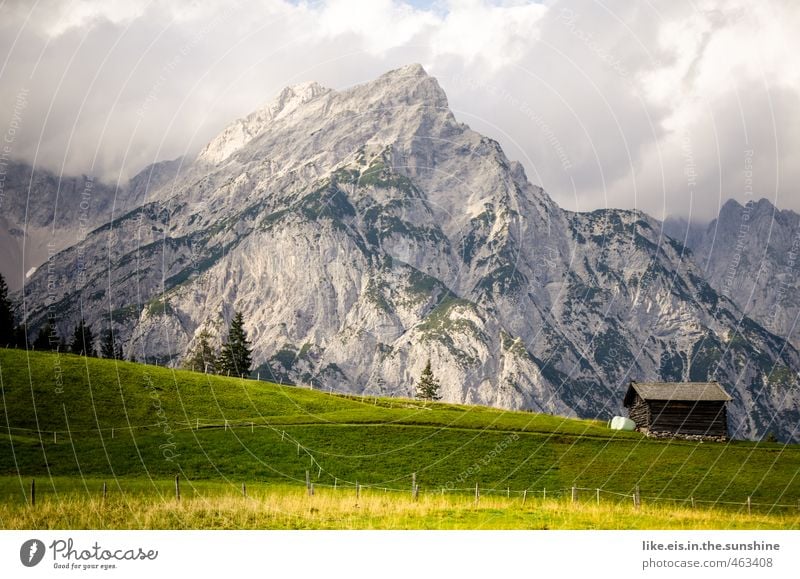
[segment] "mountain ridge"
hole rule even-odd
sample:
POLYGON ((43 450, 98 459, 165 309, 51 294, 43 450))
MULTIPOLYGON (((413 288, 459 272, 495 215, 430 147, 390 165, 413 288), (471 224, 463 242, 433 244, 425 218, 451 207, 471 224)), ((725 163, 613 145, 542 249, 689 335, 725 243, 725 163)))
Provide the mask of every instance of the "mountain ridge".
MULTIPOLYGON (((280 379, 349 392, 408 395, 425 359, 432 358, 446 400, 603 418, 621 410, 621 394, 629 379, 707 379, 719 376, 734 397, 731 413, 733 434, 754 437, 772 429, 788 440, 798 436, 790 427, 800 416, 796 379, 800 353, 741 312, 732 300, 713 289, 681 244, 662 234, 659 222, 640 212, 611 209, 577 214, 560 209, 542 189, 530 183, 520 165, 507 159, 498 143, 457 122, 437 81, 413 64, 342 92, 310 88, 305 94, 281 93, 295 104, 255 118, 251 133, 224 128, 210 150, 143 205, 59 255, 53 301, 65 315, 54 323, 66 330, 77 311, 90 312, 89 321, 111 324, 138 358, 177 363, 203 329, 219 337, 235 308, 244 312, 259 371, 280 379), (105 257, 89 261, 83 286, 74 288, 74 265, 80 255, 105 257)), ((39 273, 30 281, 29 302, 49 296, 47 279, 39 273)), ((45 308, 32 312, 31 325, 44 323, 45 308)))

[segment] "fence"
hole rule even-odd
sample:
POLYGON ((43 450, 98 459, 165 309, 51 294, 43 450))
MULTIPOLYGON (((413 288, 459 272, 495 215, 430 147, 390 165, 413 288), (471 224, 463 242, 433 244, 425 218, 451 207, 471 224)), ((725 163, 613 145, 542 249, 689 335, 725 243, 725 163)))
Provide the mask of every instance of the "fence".
MULTIPOLYGON (((783 510, 800 511, 800 498, 795 504, 754 502, 750 495, 739 501, 712 500, 687 497, 641 496, 638 485, 629 493, 597 488, 574 486, 566 488, 528 488, 520 489, 489 487, 481 487, 479 483, 469 487, 438 486, 434 485, 424 487, 418 483, 416 473, 410 473, 411 483, 409 487, 400 488, 343 479, 327 472, 317 461, 309 449, 287 432, 272 424, 250 420, 219 420, 195 418, 195 420, 171 422, 173 431, 226 430, 246 429, 253 433, 256 428, 267 428, 280 435, 281 442, 296 446, 298 458, 304 453, 309 461, 309 470, 305 470, 305 485, 308 496, 313 496, 316 490, 323 488, 345 491, 349 489, 358 498, 365 491, 399 494, 409 494, 413 500, 418 500, 419 496, 442 495, 469 495, 478 505, 482 496, 502 497, 519 502, 523 505, 534 499, 568 499, 573 504, 592 502, 599 505, 603 502, 628 503, 635 509, 640 509, 643 501, 650 504, 667 503, 694 508, 701 506, 721 507, 751 514, 754 509, 783 510), (311 473, 316 472, 316 482, 311 482, 311 473), (324 473, 329 483, 320 481, 324 473)), ((71 442, 73 434, 98 433, 113 437, 124 432, 132 433, 139 430, 162 429, 163 423, 143 425, 47 431, 5 426, 6 430, 33 434, 44 440, 52 436, 53 443, 71 442)), ((31 480, 30 489, 25 499, 28 504, 35 505, 36 497, 36 480, 31 480)), ((180 476, 175 475, 175 499, 180 500, 180 476)), ((247 497, 247 484, 242 482, 242 494, 247 497)), ((102 493, 104 499, 107 494, 107 485, 103 482, 102 493)))
MULTIPOLYGON (((550 489, 544 488, 539 489, 483 488, 477 483, 474 487, 454 488, 438 487, 424 488, 414 480, 409 488, 399 488, 337 479, 332 483, 311 482, 311 473, 306 470, 305 491, 311 501, 321 488, 359 499, 367 493, 400 497, 405 496, 413 501, 419 501, 420 496, 430 499, 437 497, 447 498, 457 496, 474 501, 475 507, 479 508, 481 501, 489 498, 506 500, 506 508, 518 508, 537 509, 537 503, 560 502, 566 505, 595 504, 629 504, 634 511, 638 511, 644 504, 655 505, 661 503, 670 503, 694 509, 705 507, 732 509, 741 514, 753 514, 758 509, 769 514, 777 510, 784 512, 800 512, 800 500, 795 504, 765 503, 753 502, 749 496, 742 502, 732 501, 704 500, 692 498, 667 498, 656 496, 641 496, 637 488, 631 493, 621 493, 598 488, 576 487, 550 489)), ((37 501, 48 488, 37 484, 35 477, 27 489, 23 489, 25 503, 32 507, 36 506, 37 501)), ((240 494, 244 499, 256 498, 257 494, 247 492, 254 489, 285 488, 285 484, 273 484, 262 482, 251 484, 242 481, 240 494)), ((194 487, 195 483, 176 474, 174 481, 174 499, 181 502, 183 484, 190 484, 195 495, 201 496, 194 487)), ((105 481, 97 487, 97 497, 106 500, 109 494, 109 485, 105 481)), ((115 479, 116 487, 122 492, 123 479, 115 479)), ((85 482, 83 486, 86 493, 92 494, 85 482)), ((498 507, 495 501, 490 505, 493 509, 498 507)), ((300 485, 290 485, 300 490, 300 485)))

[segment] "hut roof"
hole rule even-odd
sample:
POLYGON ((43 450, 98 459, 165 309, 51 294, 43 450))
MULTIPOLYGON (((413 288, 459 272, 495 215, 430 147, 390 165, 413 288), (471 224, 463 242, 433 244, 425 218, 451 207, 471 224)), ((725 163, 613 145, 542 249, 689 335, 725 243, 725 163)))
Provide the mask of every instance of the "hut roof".
POLYGON ((675 401, 728 401, 732 399, 718 382, 686 382, 682 383, 660 382, 651 382, 645 383, 631 382, 624 398, 624 406, 628 407, 633 404, 634 393, 638 394, 643 400, 675 401))

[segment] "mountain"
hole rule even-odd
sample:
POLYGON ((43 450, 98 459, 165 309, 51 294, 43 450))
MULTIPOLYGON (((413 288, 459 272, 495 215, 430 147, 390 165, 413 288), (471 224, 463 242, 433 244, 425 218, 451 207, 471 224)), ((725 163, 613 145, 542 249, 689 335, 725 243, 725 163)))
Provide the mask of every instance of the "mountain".
POLYGON ((765 198, 742 205, 731 199, 722 207, 718 216, 691 245, 697 261, 711 285, 722 294, 728 296, 749 316, 777 335, 800 347, 800 215, 790 210, 779 210, 765 198))
POLYGON ((110 221, 113 215, 127 212, 145 200, 148 190, 163 187, 177 172, 180 160, 153 164, 121 187, 112 186, 87 175, 75 176, 58 175, 42 168, 35 168, 25 163, 11 162, 6 165, 0 220, 0 271, 12 290, 18 290, 35 269, 62 250, 79 242, 94 229, 110 221))
POLYGON ((260 375, 325 389, 411 396, 414 381, 430 357, 445 400, 586 417, 607 417, 618 412, 629 379, 719 379, 734 397, 730 410, 733 436, 758 437, 771 430, 786 440, 798 437, 793 428, 800 418, 800 395, 795 387, 800 353, 741 312, 734 302, 711 287, 682 244, 662 235, 659 223, 639 211, 612 210, 576 213, 561 210, 542 189, 529 182, 521 165, 506 158, 498 143, 457 122, 437 81, 415 64, 342 92, 311 83, 285 89, 274 102, 227 127, 166 186, 152 190, 148 202, 89 234, 84 241, 62 252, 48 272, 37 272, 26 286, 29 303, 43 304, 29 315, 33 328, 49 317, 65 333, 81 311, 96 327, 112 325, 136 357, 176 365, 204 328, 219 337, 236 309, 243 312, 260 375))

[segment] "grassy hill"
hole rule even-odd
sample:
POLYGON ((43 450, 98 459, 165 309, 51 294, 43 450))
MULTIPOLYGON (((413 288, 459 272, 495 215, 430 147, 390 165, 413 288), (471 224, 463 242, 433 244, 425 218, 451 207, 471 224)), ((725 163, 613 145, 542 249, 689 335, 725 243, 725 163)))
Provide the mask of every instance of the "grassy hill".
POLYGON ((206 375, 132 363, 14 350, 0 350, 0 384, 2 391, 0 431, 0 498, 21 497, 19 476, 47 481, 79 476, 94 479, 164 480, 179 474, 193 482, 304 485, 307 470, 316 486, 358 484, 387 489, 410 489, 413 472, 423 492, 470 493, 477 482, 484 493, 560 492, 573 486, 604 491, 608 497, 631 493, 638 483, 643 497, 741 503, 750 495, 754 503, 795 505, 800 498, 800 447, 735 441, 726 444, 649 440, 636 433, 611 432, 599 422, 496 409, 399 399, 343 396, 263 382, 206 375))

